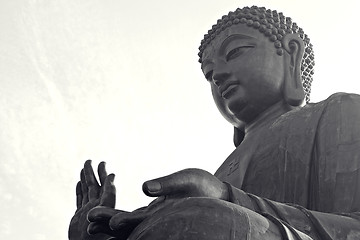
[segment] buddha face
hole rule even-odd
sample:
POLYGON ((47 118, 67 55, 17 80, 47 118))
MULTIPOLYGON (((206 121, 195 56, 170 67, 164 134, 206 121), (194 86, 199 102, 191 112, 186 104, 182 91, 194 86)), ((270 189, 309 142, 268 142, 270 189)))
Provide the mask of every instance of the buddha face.
POLYGON ((230 26, 218 34, 205 49, 202 56, 202 69, 206 78, 210 83, 213 97, 218 108, 225 118, 237 128, 244 123, 249 124, 254 120, 262 113, 275 104, 283 100, 282 88, 283 90, 285 64, 284 57, 277 54, 273 42, 257 30, 249 27, 244 24, 238 24, 230 26))

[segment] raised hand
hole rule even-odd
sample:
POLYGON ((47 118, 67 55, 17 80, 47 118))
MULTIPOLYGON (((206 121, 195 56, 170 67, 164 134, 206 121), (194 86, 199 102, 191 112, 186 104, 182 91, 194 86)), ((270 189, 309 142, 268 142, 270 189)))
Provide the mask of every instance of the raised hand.
POLYGON ((101 208, 102 207, 108 209, 107 211, 112 211, 113 215, 122 211, 114 210, 116 198, 116 190, 113 184, 115 175, 113 174, 107 175, 105 167, 105 162, 101 162, 98 166, 98 172, 100 183, 96 180, 94 172, 91 165, 91 160, 85 161, 85 163, 80 175, 80 180, 77 184, 76 189, 76 195, 77 209, 70 223, 69 230, 69 240, 104 240, 109 238, 112 231, 109 227, 108 222, 102 222, 90 223, 87 218, 88 213, 92 208, 97 207, 101 208))
MULTIPOLYGON (((117 235, 118 239, 124 240, 128 238, 135 227, 141 223, 144 219, 150 216, 155 212, 165 207, 171 207, 177 200, 188 197, 206 197, 227 200, 228 196, 228 190, 226 185, 211 174, 203 170, 197 169, 186 169, 170 175, 156 179, 148 181, 143 184, 143 190, 146 195, 153 197, 159 197, 147 207, 136 210, 133 212, 120 212, 112 216, 110 213, 106 216, 110 218, 109 227, 116 232, 121 232, 122 236, 117 235)), ((100 213, 100 211, 93 209, 89 215, 95 215, 100 213)))

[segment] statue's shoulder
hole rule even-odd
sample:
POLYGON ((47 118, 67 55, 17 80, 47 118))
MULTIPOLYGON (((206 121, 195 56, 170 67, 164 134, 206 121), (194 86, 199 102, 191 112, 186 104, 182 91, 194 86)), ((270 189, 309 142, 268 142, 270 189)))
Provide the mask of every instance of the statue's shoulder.
POLYGON ((296 108, 288 112, 280 117, 273 125, 278 126, 283 129, 285 125, 289 125, 289 128, 293 128, 294 125, 297 125, 298 127, 302 126, 306 127, 308 124, 312 124, 316 125, 318 121, 323 120, 329 115, 336 114, 342 114, 352 109, 358 109, 360 106, 360 95, 349 93, 338 92, 331 95, 326 99, 319 102, 312 102, 305 105, 306 106, 296 108), (339 113, 340 109, 342 109, 341 113, 339 113))
POLYGON ((306 105, 307 108, 314 109, 321 109, 325 112, 329 111, 333 112, 341 109, 343 113, 354 110, 358 110, 360 106, 360 95, 352 93, 350 93, 339 92, 333 94, 326 99, 320 102, 316 103, 310 103, 306 105))
POLYGON ((360 139, 360 95, 351 93, 337 93, 333 94, 325 100, 321 102, 313 104, 312 108, 313 112, 317 112, 318 122, 316 126, 318 139, 324 139, 323 143, 330 145, 323 148, 326 149, 336 148, 341 143, 351 143, 353 139, 360 139), (333 139, 330 142, 329 138, 333 139), (337 133, 334 133, 335 129, 337 133))
POLYGON ((272 126, 275 131, 284 133, 284 135, 288 132, 299 130, 306 133, 308 129, 320 128, 323 129, 339 127, 343 124, 352 125, 360 124, 360 95, 356 94, 340 92, 333 94, 324 100, 316 103, 309 103, 302 107, 297 108, 281 116, 272 126))
POLYGON ((339 93, 335 93, 328 97, 327 99, 320 102, 317 104, 325 104, 331 107, 331 105, 356 104, 360 104, 360 95, 354 93, 350 93, 338 92, 339 93))

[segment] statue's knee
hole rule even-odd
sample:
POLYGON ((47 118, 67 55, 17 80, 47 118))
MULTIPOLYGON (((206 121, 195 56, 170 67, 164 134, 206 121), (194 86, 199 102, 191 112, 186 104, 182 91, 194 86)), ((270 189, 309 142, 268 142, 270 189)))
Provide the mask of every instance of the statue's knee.
POLYGON ((180 201, 171 207, 162 209, 138 226, 129 239, 135 240, 160 239, 174 240, 182 239, 193 240, 232 239, 247 239, 249 228, 249 223, 247 214, 242 207, 218 199, 202 198, 187 198, 180 201))

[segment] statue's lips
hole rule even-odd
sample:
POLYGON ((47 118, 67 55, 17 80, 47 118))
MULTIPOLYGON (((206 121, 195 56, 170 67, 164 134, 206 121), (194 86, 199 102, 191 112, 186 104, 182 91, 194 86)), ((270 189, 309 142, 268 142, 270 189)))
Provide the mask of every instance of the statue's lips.
POLYGON ((224 86, 225 87, 220 88, 220 93, 222 97, 226 99, 233 93, 235 89, 239 84, 236 82, 230 82, 228 83, 224 86))

